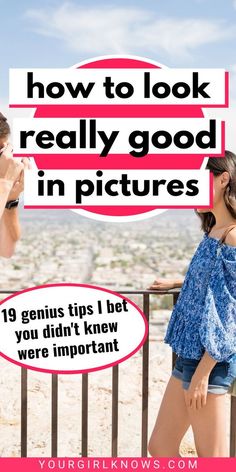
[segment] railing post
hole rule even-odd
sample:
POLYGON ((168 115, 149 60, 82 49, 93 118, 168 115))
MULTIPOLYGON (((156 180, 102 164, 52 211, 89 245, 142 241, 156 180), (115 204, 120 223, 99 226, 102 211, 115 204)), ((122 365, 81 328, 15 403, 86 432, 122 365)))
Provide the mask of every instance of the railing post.
POLYGON ((81 421, 82 431, 81 433, 82 437, 82 444, 81 451, 82 457, 87 457, 88 453, 88 374, 86 374, 88 373, 82 374, 82 423, 81 421))
MULTIPOLYGON (((148 401, 149 367, 149 331, 147 338, 143 346, 142 365, 142 424, 141 447, 141 457, 147 457, 148 432, 148 401)), ((149 314, 150 306, 149 293, 143 293, 143 311, 146 317, 148 325, 149 323, 149 314)))
POLYGON ((27 396, 27 369, 23 368, 21 368, 21 457, 27 457, 27 405, 28 401, 27 396))
POLYGON ((58 451, 58 375, 56 374, 52 374, 52 382, 51 386, 52 390, 51 397, 51 456, 53 457, 57 457, 58 451))
POLYGON ((112 436, 111 453, 112 457, 117 457, 118 451, 118 383, 119 379, 118 374, 119 374, 118 365, 114 366, 113 365, 112 372, 112 436))
MULTIPOLYGON (((172 352, 172 369, 174 368, 175 362, 177 358, 177 354, 173 351, 172 352)), ((173 292, 173 307, 176 303, 179 295, 179 292, 175 292, 174 294, 173 292)))

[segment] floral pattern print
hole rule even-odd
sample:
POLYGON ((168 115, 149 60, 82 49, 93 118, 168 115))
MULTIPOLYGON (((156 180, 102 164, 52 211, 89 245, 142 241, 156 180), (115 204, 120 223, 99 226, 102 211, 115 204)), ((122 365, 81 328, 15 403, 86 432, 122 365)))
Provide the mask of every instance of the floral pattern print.
POLYGON ((173 309, 165 337, 164 342, 170 345, 176 354, 192 359, 200 359, 206 350, 217 362, 236 362, 236 247, 223 244, 217 239, 211 237, 205 232, 190 263, 177 301, 173 309))

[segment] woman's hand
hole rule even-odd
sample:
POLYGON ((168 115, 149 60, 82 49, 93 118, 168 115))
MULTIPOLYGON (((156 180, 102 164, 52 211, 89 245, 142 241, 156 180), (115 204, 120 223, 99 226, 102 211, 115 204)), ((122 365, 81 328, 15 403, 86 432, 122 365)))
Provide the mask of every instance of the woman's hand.
POLYGON ((2 179, 13 184, 19 177, 21 172, 24 168, 24 165, 22 161, 21 163, 21 159, 14 158, 12 154, 12 147, 10 144, 6 144, 6 145, 2 150, 1 148, 0 161, 0 179, 2 179))
POLYGON ((14 182, 10 192, 8 196, 8 201, 15 200, 19 198, 21 192, 22 193, 24 189, 24 172, 25 169, 29 169, 30 168, 30 164, 28 159, 26 158, 21 160, 24 167, 24 170, 21 171, 21 172, 17 180, 14 182))
POLYGON ((213 358, 210 355, 207 351, 205 351, 193 375, 188 389, 185 397, 187 407, 189 407, 195 410, 199 409, 205 406, 206 404, 209 379, 210 374, 212 370, 217 363, 217 361, 213 358))
POLYGON ((194 410, 198 410, 206 405, 207 397, 208 386, 209 374, 204 374, 204 375, 196 369, 195 373, 192 377, 190 384, 185 396, 186 406, 194 410))
POLYGON ((173 279, 169 279, 159 278, 155 280, 154 281, 148 289, 151 290, 165 290, 172 289, 176 287, 176 281, 173 279))

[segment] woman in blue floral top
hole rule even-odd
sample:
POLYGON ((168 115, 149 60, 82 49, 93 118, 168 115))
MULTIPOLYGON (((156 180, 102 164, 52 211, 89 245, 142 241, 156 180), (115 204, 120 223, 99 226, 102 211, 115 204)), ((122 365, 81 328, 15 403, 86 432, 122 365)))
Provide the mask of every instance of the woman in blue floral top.
POLYGON ((157 290, 182 286, 177 302, 173 309, 164 341, 169 344, 178 356, 173 371, 166 388, 149 444, 149 452, 153 457, 179 457, 180 442, 191 424, 197 453, 199 457, 228 457, 225 395, 236 378, 236 156, 227 150, 224 158, 208 158, 207 168, 213 173, 213 208, 198 208, 195 213, 201 218, 201 227, 204 234, 189 265, 184 282, 171 280, 157 279, 150 288, 157 290))

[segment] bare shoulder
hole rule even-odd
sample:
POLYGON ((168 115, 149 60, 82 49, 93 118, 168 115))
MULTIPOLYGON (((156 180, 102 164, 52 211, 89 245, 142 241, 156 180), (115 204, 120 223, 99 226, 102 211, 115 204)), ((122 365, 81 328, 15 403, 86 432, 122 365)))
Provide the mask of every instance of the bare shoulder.
POLYGON ((236 227, 232 229, 227 235, 225 241, 225 243, 229 245, 234 246, 236 247, 236 227))

